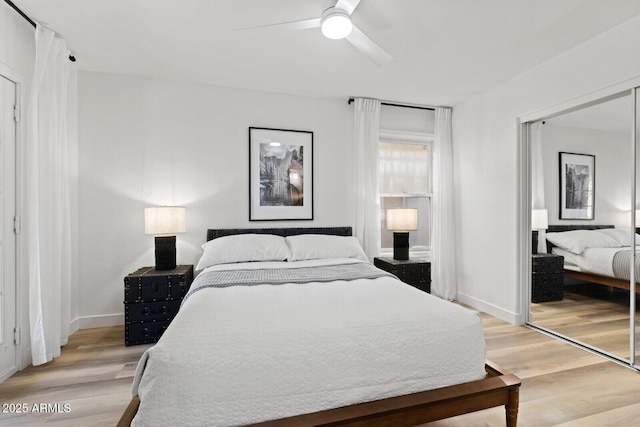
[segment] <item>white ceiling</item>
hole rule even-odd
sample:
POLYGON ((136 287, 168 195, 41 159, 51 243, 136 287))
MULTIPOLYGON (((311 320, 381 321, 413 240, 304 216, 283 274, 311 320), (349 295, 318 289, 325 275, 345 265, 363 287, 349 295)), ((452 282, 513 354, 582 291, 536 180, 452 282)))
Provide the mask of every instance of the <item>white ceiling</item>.
POLYGON ((77 58, 80 69, 292 94, 334 97, 365 96, 388 100, 431 105, 453 105, 506 80, 640 14, 639 0, 362 0, 352 16, 355 24, 395 58, 391 62, 379 68, 344 40, 335 41, 324 38, 318 29, 291 31, 268 29, 257 31, 235 31, 240 28, 319 17, 324 9, 335 4, 330 0, 12 0, 28 15, 63 36, 77 58))

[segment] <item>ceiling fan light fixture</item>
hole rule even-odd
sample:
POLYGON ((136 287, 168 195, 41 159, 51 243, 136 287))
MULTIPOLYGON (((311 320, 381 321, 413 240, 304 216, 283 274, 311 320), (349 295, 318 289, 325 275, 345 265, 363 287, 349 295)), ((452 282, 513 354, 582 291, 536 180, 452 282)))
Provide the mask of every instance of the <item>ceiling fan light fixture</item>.
POLYGON ((343 10, 333 7, 326 10, 323 14, 321 29, 324 36, 331 39, 341 39, 346 37, 352 32, 352 23, 349 15, 343 10))

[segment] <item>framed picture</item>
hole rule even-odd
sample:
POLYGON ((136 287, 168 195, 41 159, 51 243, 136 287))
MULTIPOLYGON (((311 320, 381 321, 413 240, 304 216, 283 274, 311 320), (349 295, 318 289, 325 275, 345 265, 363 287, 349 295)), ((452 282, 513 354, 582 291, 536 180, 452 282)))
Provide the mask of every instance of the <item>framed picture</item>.
POLYGON ((250 207, 249 211, 250 221, 301 220, 313 220, 313 132, 307 131, 249 127, 249 181, 250 207))
POLYGON ((559 167, 560 219, 573 219, 594 220, 595 185, 595 156, 582 154, 559 152, 559 167))

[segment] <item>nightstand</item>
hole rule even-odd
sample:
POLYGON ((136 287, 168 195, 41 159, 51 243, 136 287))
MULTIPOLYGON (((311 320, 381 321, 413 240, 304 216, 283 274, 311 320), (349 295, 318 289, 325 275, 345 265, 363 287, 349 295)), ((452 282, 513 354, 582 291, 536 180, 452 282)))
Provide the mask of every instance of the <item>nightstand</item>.
POLYGON ((564 257, 553 254, 544 254, 540 253, 532 255, 532 266, 531 301, 534 303, 554 301, 558 301, 563 299, 563 286, 564 276, 563 271, 564 257))
POLYGON ((193 265, 179 265, 174 270, 159 271, 152 267, 143 267, 125 277, 124 282, 125 328, 125 344, 130 345, 157 342, 160 337, 177 313, 183 298, 187 292, 195 275, 193 265))
POLYGON ((431 277, 430 278, 431 269, 430 261, 423 261, 415 259, 403 260, 396 260, 392 258, 381 257, 381 258, 376 257, 374 260, 374 265, 379 268, 397 276, 402 281, 421 290, 430 293, 431 277))

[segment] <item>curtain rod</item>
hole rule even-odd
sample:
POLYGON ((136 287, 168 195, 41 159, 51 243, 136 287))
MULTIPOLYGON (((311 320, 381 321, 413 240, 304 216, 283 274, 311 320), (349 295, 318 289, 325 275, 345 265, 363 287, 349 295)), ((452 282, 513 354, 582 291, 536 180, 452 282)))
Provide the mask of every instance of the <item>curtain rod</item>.
MULTIPOLYGON (((388 106, 417 109, 435 111, 434 107, 411 105, 396 103, 382 101, 380 105, 388 106)), ((348 103, 349 105, 355 101, 356 100, 352 97, 348 99, 348 103)))
MULTIPOLYGON (((4 0, 6 4, 10 6, 13 9, 22 17, 28 22, 35 28, 36 28, 36 22, 34 21, 20 9, 10 0, 4 0)), ((73 54, 69 54, 69 59, 71 62, 75 62, 76 60, 75 56, 73 54)))

